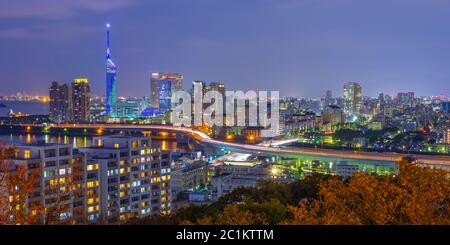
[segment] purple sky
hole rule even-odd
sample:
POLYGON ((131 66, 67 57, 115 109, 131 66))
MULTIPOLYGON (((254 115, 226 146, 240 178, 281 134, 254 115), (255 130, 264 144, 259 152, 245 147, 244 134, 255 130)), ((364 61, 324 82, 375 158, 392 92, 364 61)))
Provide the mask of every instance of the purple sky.
POLYGON ((90 78, 94 93, 103 95, 105 88, 105 40, 104 25, 109 22, 112 26, 112 51, 113 59, 118 67, 118 95, 132 95, 143 96, 149 94, 149 73, 153 71, 170 71, 182 73, 185 77, 185 87, 189 87, 193 80, 223 81, 228 89, 238 89, 281 90, 281 95, 311 97, 321 97, 328 88, 336 95, 341 95, 343 82, 358 81, 362 84, 364 94, 373 96, 382 91, 391 94, 400 91, 413 91, 420 95, 450 95, 450 0, 220 0, 24 0, 20 1, 0 0, 0 95, 6 95, 21 91, 31 94, 46 94, 51 81, 69 82, 72 78, 81 76, 90 78))

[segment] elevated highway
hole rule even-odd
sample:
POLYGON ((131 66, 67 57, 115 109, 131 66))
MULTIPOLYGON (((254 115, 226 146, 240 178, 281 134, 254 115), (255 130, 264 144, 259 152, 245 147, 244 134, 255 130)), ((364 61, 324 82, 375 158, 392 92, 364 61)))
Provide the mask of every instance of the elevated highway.
MULTIPOLYGON (((226 142, 214 139, 202 132, 196 131, 189 128, 177 127, 161 125, 132 125, 110 124, 59 124, 50 126, 53 128, 58 128, 71 129, 75 128, 82 129, 111 130, 125 130, 148 131, 155 131, 173 133, 180 133, 189 135, 205 145, 222 149, 225 151, 233 151, 245 153, 249 153, 262 156, 271 156, 290 157, 294 158, 299 157, 303 157, 314 158, 320 160, 331 160, 338 161, 342 160, 351 162, 360 161, 370 162, 393 163, 406 156, 412 156, 418 160, 421 164, 433 165, 435 166, 442 165, 450 167, 450 156, 440 155, 412 155, 400 154, 389 152, 383 152, 381 153, 375 152, 340 150, 313 148, 282 147, 277 147, 277 144, 267 144, 255 145, 226 142)), ((25 124, 15 125, 16 126, 24 127, 25 130, 36 127, 43 127, 38 125, 25 124)))

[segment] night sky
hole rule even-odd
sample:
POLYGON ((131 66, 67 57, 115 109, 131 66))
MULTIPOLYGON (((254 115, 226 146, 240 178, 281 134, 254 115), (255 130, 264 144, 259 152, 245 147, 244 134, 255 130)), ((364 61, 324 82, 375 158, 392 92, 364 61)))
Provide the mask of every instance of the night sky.
POLYGON ((450 0, 212 0, 22 0, 18 1, 0 0, 0 95, 6 95, 21 91, 35 95, 46 95, 52 79, 67 83, 75 77, 88 77, 91 81, 94 94, 104 95, 105 85, 105 23, 112 23, 112 57, 118 67, 118 95, 148 96, 150 87, 149 74, 156 71, 170 71, 182 73, 185 77, 184 85, 188 88, 193 80, 223 81, 228 89, 239 89, 280 90, 282 96, 321 97, 330 88, 335 96, 342 94, 343 83, 347 81, 359 81, 363 88, 363 94, 373 96, 382 91, 391 94, 401 91, 413 91, 420 95, 450 95, 450 0))

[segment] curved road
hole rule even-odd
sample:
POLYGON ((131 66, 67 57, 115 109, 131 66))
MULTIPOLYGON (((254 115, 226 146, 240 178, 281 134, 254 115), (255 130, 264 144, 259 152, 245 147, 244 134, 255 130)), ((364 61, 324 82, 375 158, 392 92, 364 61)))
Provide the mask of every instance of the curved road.
MULTIPOLYGON (((399 160, 403 157, 407 156, 407 154, 400 154, 389 152, 378 153, 378 152, 355 151, 326 149, 303 148, 291 147, 282 148, 265 145, 252 145, 226 142, 213 139, 204 133, 187 128, 158 125, 130 125, 108 124, 69 124, 63 125, 53 125, 50 127, 59 128, 87 128, 118 129, 131 130, 135 129, 142 130, 157 130, 171 132, 188 134, 203 143, 212 145, 217 147, 227 147, 242 151, 260 155, 276 155, 281 153, 286 154, 296 154, 313 156, 360 160, 384 161, 389 162, 394 162, 399 160)), ((446 165, 450 166, 450 156, 436 155, 413 155, 420 163, 434 165, 446 165)), ((32 127, 37 125, 31 125, 24 124, 16 126, 32 127)))

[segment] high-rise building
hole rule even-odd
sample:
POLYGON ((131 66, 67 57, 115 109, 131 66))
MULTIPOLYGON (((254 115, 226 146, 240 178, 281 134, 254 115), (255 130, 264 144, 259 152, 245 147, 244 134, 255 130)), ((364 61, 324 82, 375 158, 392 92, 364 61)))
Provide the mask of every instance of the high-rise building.
POLYGON ((379 93, 377 104, 377 111, 378 113, 383 115, 385 114, 385 110, 386 106, 384 94, 383 93, 379 93))
POLYGON ((76 78, 72 83, 71 87, 72 95, 72 122, 80 123, 89 121, 90 111, 90 87, 89 82, 87 78, 76 78))
POLYGON ((207 91, 205 92, 212 91, 216 91, 220 93, 224 98, 226 90, 225 89, 225 85, 223 83, 219 82, 213 82, 209 84, 209 87, 208 85, 206 89, 207 91))
POLYGON ((54 81, 51 86, 49 90, 49 96, 50 100, 49 103, 49 115, 52 122, 58 123, 62 123, 66 122, 71 121, 72 103, 72 96, 71 87, 66 84, 59 84, 58 82, 54 81))
POLYGON ((110 47, 110 26, 111 25, 107 24, 107 40, 106 61, 106 113, 111 116, 115 116, 113 115, 112 114, 112 107, 116 101, 117 97, 116 96, 116 74, 117 70, 115 65, 112 60, 111 56, 110 47))
MULTIPOLYGON (((85 179, 83 155, 74 152, 71 145, 59 144, 52 144, 41 142, 14 145, 16 152, 12 159, 7 160, 12 163, 11 173, 20 174, 27 176, 34 176, 31 183, 19 183, 8 191, 9 199, 14 201, 9 204, 24 215, 34 217, 31 223, 42 224, 83 224, 88 222, 85 218, 84 211, 85 193, 83 188, 85 179), (29 184, 33 185, 31 189, 22 187, 29 184), (20 196, 24 198, 15 198, 20 196)), ((11 217, 14 222, 15 217, 11 217)))
MULTIPOLYGON (((30 183, 19 183, 3 193, 1 197, 7 200, 11 200, 6 208, 14 208, 18 214, 31 215, 35 218, 32 223, 41 224, 117 224, 134 217, 143 217, 155 214, 169 214, 171 210, 171 154, 158 147, 151 147, 151 137, 127 135, 93 137, 93 147, 75 150, 69 144, 52 144, 42 141, 18 145, 14 146, 15 153, 6 161, 11 162, 11 173, 21 174, 25 176, 34 176, 30 183), (34 184, 30 189, 23 187, 29 184, 34 184)), ((16 219, 11 216, 12 222, 16 219)))
POLYGON ((57 82, 53 82, 49 90, 50 103, 49 104, 49 112, 50 120, 55 123, 62 123, 73 122, 78 123, 85 122, 89 122, 90 118, 90 86, 87 78, 77 78, 73 80, 72 84, 60 84, 57 82))
POLYGON ((171 73, 165 72, 167 73, 152 73, 151 78, 151 88, 150 97, 151 107, 155 108, 159 108, 163 113, 171 109, 171 105, 170 101, 171 97, 174 92, 183 90, 183 75, 176 73, 171 73))
POLYGON ((100 216, 105 223, 112 224, 116 224, 134 217, 142 217, 161 213, 166 214, 170 213, 171 207, 171 187, 170 183, 171 169, 171 163, 170 154, 159 149, 161 148, 151 147, 151 137, 124 135, 115 135, 113 136, 93 137, 93 147, 80 149, 81 152, 85 154, 88 161, 88 166, 92 165, 94 169, 98 169, 98 178, 94 184, 87 184, 87 188, 100 186, 99 205, 100 216))
POLYGON ((359 83, 355 82, 349 82, 344 84, 344 93, 343 97, 344 101, 344 112, 345 116, 349 117, 350 116, 358 116, 360 113, 362 101, 361 89, 361 85, 359 83))

